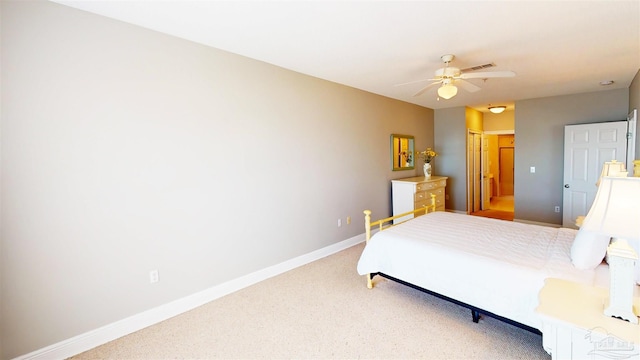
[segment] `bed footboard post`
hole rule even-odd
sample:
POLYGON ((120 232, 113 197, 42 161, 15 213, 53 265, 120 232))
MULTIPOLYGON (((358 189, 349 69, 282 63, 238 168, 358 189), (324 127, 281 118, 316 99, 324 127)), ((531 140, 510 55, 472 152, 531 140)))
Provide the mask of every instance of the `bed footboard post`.
MULTIPOLYGON (((365 218, 365 238, 367 243, 370 239, 371 235, 371 211, 369 210, 364 210, 365 218)), ((367 288, 372 289, 373 287, 373 283, 371 278, 371 274, 366 274, 367 282, 367 288)))
POLYGON ((366 242, 368 242, 371 236, 371 229, 370 231, 371 225, 371 211, 369 210, 364 210, 363 212, 365 215, 365 236, 366 242))

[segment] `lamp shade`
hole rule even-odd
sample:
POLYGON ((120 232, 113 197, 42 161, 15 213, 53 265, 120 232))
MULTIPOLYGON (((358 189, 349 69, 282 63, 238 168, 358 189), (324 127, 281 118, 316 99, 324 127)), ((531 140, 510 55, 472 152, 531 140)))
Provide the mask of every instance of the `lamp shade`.
POLYGON ((445 99, 449 99, 453 97, 457 94, 457 87, 453 85, 449 84, 446 84, 442 86, 437 91, 439 96, 445 99))
POLYGON ((594 201, 587 215, 584 220, 582 227, 589 231, 591 231, 617 238, 623 238, 629 240, 636 240, 640 239, 640 178, 632 177, 603 177, 600 182, 594 201))
POLYGON ((601 174, 596 183, 596 186, 599 186, 600 182, 603 177, 611 176, 620 177, 627 177, 628 173, 624 166, 624 163, 615 161, 617 160, 613 160, 605 163, 604 162, 601 174))
POLYGON ((625 168, 625 164, 621 162, 615 160, 611 160, 613 161, 603 163, 603 168, 601 173, 601 177, 613 176, 618 177, 622 176, 623 177, 627 177, 627 171, 625 168))

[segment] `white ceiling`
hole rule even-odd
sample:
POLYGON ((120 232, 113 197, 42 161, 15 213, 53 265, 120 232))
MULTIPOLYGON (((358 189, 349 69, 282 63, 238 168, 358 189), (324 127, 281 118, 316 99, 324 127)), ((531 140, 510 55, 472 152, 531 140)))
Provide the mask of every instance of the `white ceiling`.
POLYGON ((83 1, 53 0, 56 2, 183 38, 317 77, 389 97, 435 109, 460 106, 469 106, 485 112, 489 104, 511 106, 515 100, 624 88, 628 88, 640 66, 640 1, 416 1, 410 2, 348 1, 252 1, 83 1), (457 55, 452 65, 461 68, 490 63, 497 66, 486 71, 512 70, 517 74, 514 78, 474 79, 469 81, 481 87, 480 91, 471 94, 461 89, 451 100, 437 100, 435 87, 417 98, 412 95, 429 82, 400 86, 393 85, 432 77, 434 71, 443 66, 440 57, 445 54, 457 55), (603 80, 614 80, 611 86, 598 85, 603 80))

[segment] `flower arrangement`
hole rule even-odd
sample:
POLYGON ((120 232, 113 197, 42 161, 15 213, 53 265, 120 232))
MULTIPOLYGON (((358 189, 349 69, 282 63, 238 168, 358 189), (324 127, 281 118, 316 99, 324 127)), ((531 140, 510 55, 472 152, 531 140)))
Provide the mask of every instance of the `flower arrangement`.
POLYGON ((418 156, 423 159, 425 163, 429 163, 438 155, 435 151, 430 148, 428 148, 424 151, 420 152, 418 152, 418 156))
POLYGON ((406 163, 411 164, 412 162, 412 154, 411 152, 403 151, 400 154, 404 159, 406 163))

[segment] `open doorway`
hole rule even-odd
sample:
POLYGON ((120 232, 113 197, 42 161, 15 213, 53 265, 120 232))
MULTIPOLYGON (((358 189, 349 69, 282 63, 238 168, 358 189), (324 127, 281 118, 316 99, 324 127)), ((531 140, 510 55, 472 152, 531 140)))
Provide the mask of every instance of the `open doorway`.
POLYGON ((487 132, 481 136, 486 142, 486 147, 477 146, 471 133, 468 139, 469 185, 469 213, 473 215, 496 218, 507 220, 513 220, 514 208, 514 171, 515 137, 512 131, 498 133, 494 132, 487 132), (486 180, 482 197, 488 199, 480 206, 474 201, 477 197, 474 193, 478 189, 478 178, 486 180), (483 168, 479 170, 475 169, 478 165, 483 168), (483 158, 477 162, 472 159, 483 158))
POLYGON ((497 164, 498 172, 496 178, 497 185, 496 188, 496 196, 492 197, 490 208, 496 210, 514 212, 514 167, 515 139, 514 134, 499 134, 497 143, 498 165, 497 164))

